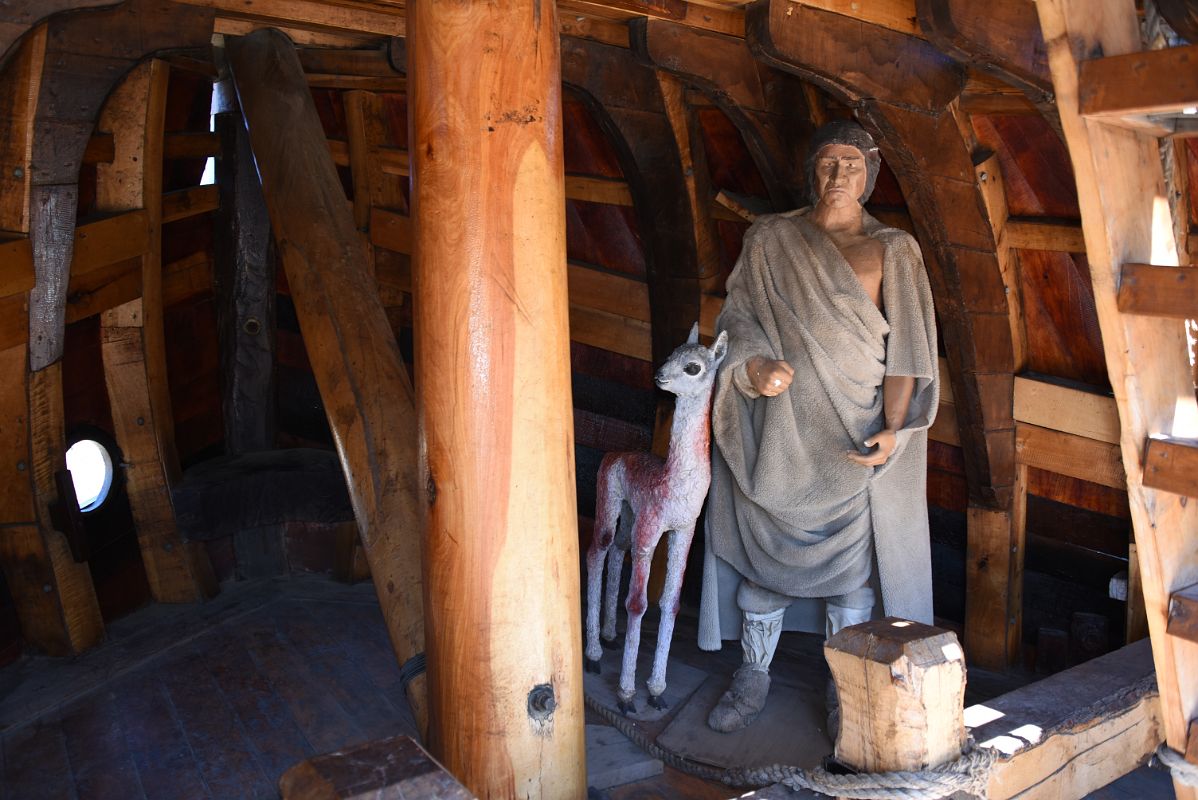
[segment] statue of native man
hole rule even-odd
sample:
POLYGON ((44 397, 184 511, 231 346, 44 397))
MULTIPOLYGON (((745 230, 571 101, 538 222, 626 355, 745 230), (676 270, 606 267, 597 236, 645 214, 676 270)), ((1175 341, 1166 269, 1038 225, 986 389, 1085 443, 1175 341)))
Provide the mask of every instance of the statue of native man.
POLYGON ((727 283, 727 296, 716 330, 729 332, 730 349, 718 375, 712 418, 714 440, 711 490, 708 503, 699 647, 718 650, 723 639, 740 638, 744 661, 708 721, 715 730, 732 731, 749 725, 764 706, 769 688, 769 667, 783 628, 832 633, 883 614, 932 623, 930 548, 925 488, 927 436, 938 406, 939 384, 936 333, 930 289, 918 244, 908 233, 882 224, 863 210, 878 175, 881 159, 872 137, 856 123, 838 120, 815 131, 806 167, 812 207, 759 218, 745 236, 742 254, 727 283))

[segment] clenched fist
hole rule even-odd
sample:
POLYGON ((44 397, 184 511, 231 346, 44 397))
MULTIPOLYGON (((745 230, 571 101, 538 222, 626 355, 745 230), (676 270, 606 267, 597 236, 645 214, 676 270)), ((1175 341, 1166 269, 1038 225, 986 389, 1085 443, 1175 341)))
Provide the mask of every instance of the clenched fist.
POLYGON ((793 381, 794 370, 785 360, 773 360, 758 356, 746 362, 747 376, 757 392, 764 396, 771 397, 778 395, 787 389, 793 381))

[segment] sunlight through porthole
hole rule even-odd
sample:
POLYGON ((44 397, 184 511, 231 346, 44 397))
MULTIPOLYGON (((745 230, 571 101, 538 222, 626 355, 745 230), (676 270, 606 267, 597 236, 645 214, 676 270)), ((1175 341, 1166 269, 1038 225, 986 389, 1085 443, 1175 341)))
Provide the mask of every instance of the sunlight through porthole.
POLYGON ((80 510, 84 512, 93 511, 104 503, 112 486, 113 474, 113 466, 111 456, 105 447, 95 440, 83 439, 73 444, 66 453, 67 466, 70 471, 75 489, 80 510))

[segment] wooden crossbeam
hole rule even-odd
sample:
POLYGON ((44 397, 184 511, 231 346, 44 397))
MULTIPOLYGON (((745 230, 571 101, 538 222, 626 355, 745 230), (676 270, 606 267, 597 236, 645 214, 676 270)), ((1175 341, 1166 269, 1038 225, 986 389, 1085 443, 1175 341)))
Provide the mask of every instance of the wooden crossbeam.
POLYGON ((1185 441, 1154 438, 1149 440, 1145 453, 1143 482, 1144 486, 1190 497, 1198 497, 1198 443, 1185 441))
POLYGON ((1125 313, 1181 319, 1198 318, 1198 268, 1128 263, 1123 265, 1117 298, 1118 309, 1125 313))
POLYGON ((1023 218, 1009 218, 1007 225, 1007 244, 1014 249, 1040 250, 1058 252, 1086 253, 1086 245, 1080 225, 1055 223, 1023 218))
POLYGON ((1021 463, 1044 470, 1118 489, 1126 489, 1126 481, 1119 446, 1063 432, 1019 422, 1016 427, 1016 456, 1021 463))
POLYGON ((1115 398, 1017 375, 1014 386, 1014 418, 1020 422, 1114 445, 1119 444, 1120 426, 1115 398))
MULTIPOLYGON (((1198 643, 1198 583, 1173 593, 1169 602, 1167 631, 1170 636, 1177 636, 1198 643)), ((1193 739, 1192 732, 1189 739, 1193 739)))
POLYGON ((1198 44, 1179 47, 1142 51, 1084 61, 1080 65, 1079 86, 1080 111, 1083 116, 1112 120, 1133 115, 1181 113, 1188 108, 1198 107, 1198 44))

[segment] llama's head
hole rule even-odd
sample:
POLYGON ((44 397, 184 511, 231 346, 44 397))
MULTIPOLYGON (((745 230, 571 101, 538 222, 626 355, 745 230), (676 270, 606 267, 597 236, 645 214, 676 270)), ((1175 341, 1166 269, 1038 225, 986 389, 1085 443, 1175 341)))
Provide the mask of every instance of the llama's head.
POLYGON ((677 348, 655 374, 655 381, 659 388, 669 391, 679 396, 697 395, 709 391, 713 383, 717 368, 727 354, 727 331, 721 332, 710 349, 698 342, 698 322, 692 328, 687 342, 677 348))

